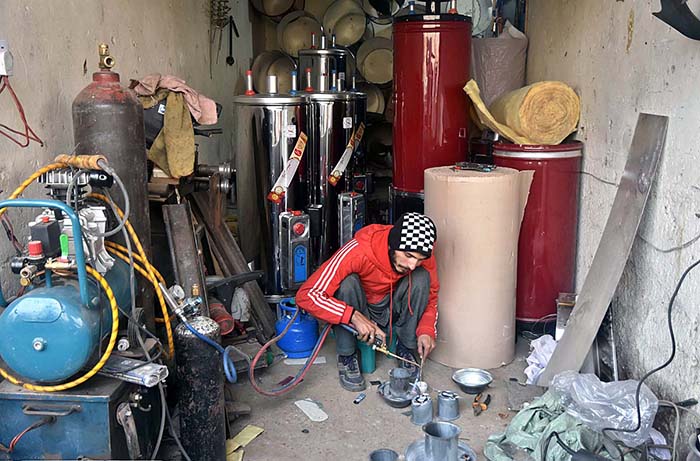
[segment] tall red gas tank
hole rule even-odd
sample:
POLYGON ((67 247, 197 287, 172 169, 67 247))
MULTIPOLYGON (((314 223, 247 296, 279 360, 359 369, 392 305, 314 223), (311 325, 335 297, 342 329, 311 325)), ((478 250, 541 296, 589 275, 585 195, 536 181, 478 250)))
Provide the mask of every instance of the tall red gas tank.
POLYGON ((557 296, 561 292, 574 292, 574 286, 579 184, 583 144, 577 141, 571 143, 549 146, 535 145, 531 146, 501 143, 495 144, 493 148, 494 163, 499 166, 523 170, 533 170, 534 174, 520 232, 518 255, 518 273, 516 307, 516 318, 523 327, 533 326, 543 319, 555 320, 557 296))
POLYGON ((421 211, 425 169, 440 166, 450 165, 468 158, 468 99, 463 89, 470 76, 471 18, 457 14, 441 14, 437 15, 406 15, 395 18, 393 28, 393 44, 394 48, 393 77, 395 110, 393 137, 393 189, 395 201, 404 199, 419 205, 421 211))

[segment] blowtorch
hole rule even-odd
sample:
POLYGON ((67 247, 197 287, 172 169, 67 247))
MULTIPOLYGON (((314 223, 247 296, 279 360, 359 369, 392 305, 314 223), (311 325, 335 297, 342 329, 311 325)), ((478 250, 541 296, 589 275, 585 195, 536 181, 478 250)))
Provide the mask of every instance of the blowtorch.
MULTIPOLYGON (((393 357, 397 359, 405 362, 417 367, 420 369, 422 366, 414 361, 409 360, 392 353, 387 348, 383 340, 379 337, 375 337, 373 341, 372 348, 373 350, 378 351, 388 356, 393 357)), ((348 325, 343 324, 339 325, 356 336, 359 336, 359 333, 355 329, 348 325)))

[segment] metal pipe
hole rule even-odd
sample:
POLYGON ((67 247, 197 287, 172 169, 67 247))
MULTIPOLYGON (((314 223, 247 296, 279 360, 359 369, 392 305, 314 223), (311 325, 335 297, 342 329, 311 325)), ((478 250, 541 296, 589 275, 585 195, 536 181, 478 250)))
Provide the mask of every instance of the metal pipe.
POLYGON ((246 74, 246 89, 244 94, 247 95, 253 95, 256 93, 255 92, 253 88, 253 77, 252 70, 247 70, 245 76, 246 74))
POLYGON ((313 86, 312 85, 312 69, 310 68, 306 68, 305 73, 306 71, 306 78, 307 86, 305 89, 306 92, 313 92, 314 90, 313 86))
POLYGON ((83 236, 80 222, 74 210, 64 202, 53 200, 23 199, 11 199, 9 200, 0 201, 0 210, 6 208, 43 208, 58 209, 67 215, 71 221, 72 228, 73 232, 74 244, 81 300, 86 307, 90 307, 88 292, 88 286, 86 266, 86 262, 83 244, 83 236))
POLYGON ((337 91, 338 89, 338 85, 337 72, 334 68, 331 73, 331 91, 337 91))
POLYGON ((316 49, 316 34, 314 33, 312 33, 311 42, 311 49, 316 49))
POLYGON ((320 44, 321 42, 320 49, 326 49, 327 47, 327 39, 324 33, 321 37, 320 44))
POLYGON ((278 87, 277 76, 275 75, 269 75, 268 78, 268 93, 271 94, 277 94, 278 92, 278 87))
POLYGON ((295 96, 298 92, 298 87, 297 72, 292 70, 291 75, 291 87, 290 94, 295 96))

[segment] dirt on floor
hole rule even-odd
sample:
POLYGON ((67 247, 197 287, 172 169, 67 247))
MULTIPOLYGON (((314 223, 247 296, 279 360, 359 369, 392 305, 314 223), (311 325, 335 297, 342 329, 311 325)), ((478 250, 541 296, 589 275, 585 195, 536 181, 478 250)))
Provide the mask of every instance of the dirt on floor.
MULTIPOLYGON (((410 408, 395 409, 387 405, 377 391, 377 386, 368 385, 370 380, 388 381, 388 371, 397 365, 393 359, 377 354, 377 370, 365 376, 368 383, 367 396, 359 405, 352 403, 358 393, 349 392, 341 388, 338 381, 334 340, 329 337, 320 354, 326 359, 326 364, 314 364, 305 379, 297 388, 281 397, 272 398, 257 394, 244 376, 239 376, 240 382, 231 388, 237 400, 252 406, 252 413, 235 421, 232 426, 234 434, 249 424, 264 428, 264 432, 246 447, 244 461, 300 460, 312 461, 347 460, 367 460, 371 451, 382 448, 390 448, 403 455, 406 449, 412 442, 423 438, 422 428, 410 422, 410 408), (312 422, 293 402, 303 399, 310 399, 319 403, 329 418, 322 422, 312 422)), ((488 390, 492 398, 490 408, 479 416, 474 416, 472 409, 473 396, 465 394, 450 380, 454 370, 429 360, 424 367, 423 378, 431 387, 430 392, 437 413, 437 390, 451 390, 460 394, 460 418, 454 422, 462 428, 460 438, 476 452, 479 459, 483 461, 483 446, 491 434, 502 433, 515 413, 508 409, 506 383, 511 377, 524 381, 525 358, 528 350, 527 340, 519 340, 516 358, 511 364, 490 371, 495 379, 488 390)), ((259 373, 261 385, 268 390, 288 376, 295 375, 299 367, 280 362, 259 373)))

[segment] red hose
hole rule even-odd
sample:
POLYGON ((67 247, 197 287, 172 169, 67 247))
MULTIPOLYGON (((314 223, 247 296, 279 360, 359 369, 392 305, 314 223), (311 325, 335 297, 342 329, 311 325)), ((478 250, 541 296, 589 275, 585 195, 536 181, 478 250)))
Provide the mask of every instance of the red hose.
POLYGON ((320 338, 310 358, 308 359, 301 372, 295 379, 281 388, 269 391, 258 386, 255 380, 255 366, 267 349, 274 344, 285 335, 299 313, 299 308, 294 315, 285 328, 279 335, 273 338, 260 349, 250 364, 249 375, 249 379, 252 386, 257 392, 263 395, 273 397, 282 395, 294 389, 303 379, 318 355, 327 336, 330 330, 330 325, 326 325, 320 338))

